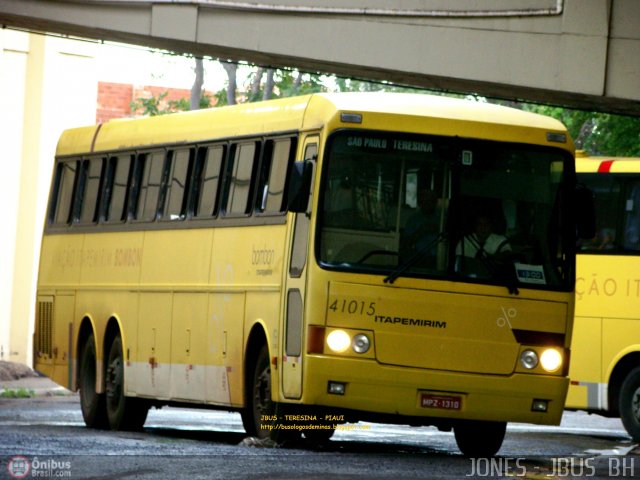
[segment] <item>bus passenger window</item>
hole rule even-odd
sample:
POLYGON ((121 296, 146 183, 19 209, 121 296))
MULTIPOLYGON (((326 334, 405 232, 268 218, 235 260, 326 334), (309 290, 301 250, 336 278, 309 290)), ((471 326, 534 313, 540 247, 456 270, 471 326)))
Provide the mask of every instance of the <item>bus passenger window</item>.
POLYGON ((225 152, 225 146, 221 145, 215 145, 198 151, 198 156, 207 154, 204 160, 204 165, 200 165, 197 174, 195 196, 196 194, 195 210, 194 214, 196 218, 205 218, 213 216, 217 213, 217 202, 221 171, 223 161, 225 152))
POLYGON ((189 150, 185 149, 173 152, 172 173, 168 182, 166 197, 166 204, 163 215, 163 220, 176 220, 183 219, 186 213, 187 185, 193 155, 192 153, 193 149, 189 150))
POLYGON ((158 202, 164 165, 165 154, 163 150, 162 152, 156 152, 145 155, 146 159, 142 176, 135 219, 142 221, 151 221, 155 220, 157 214, 158 202))
POLYGON ((126 207, 129 189, 130 175, 133 155, 123 155, 116 157, 110 157, 108 162, 104 198, 104 202, 105 207, 104 218, 105 222, 110 223, 118 223, 123 222, 126 218, 126 207))
POLYGON ((290 138, 285 138, 268 141, 264 152, 264 156, 262 160, 257 200, 257 211, 262 212, 276 214, 284 211, 284 196, 285 184, 287 176, 288 166, 293 160, 293 153, 295 150, 292 145, 294 139, 290 138))
POLYGON ((251 190, 251 185, 257 142, 253 142, 238 145, 236 149, 232 167, 231 168, 231 176, 228 195, 226 212, 232 214, 245 214, 249 213, 249 202, 251 190))
POLYGON ((84 192, 83 196, 80 200, 81 202, 79 218, 79 222, 83 224, 88 224, 95 223, 98 217, 97 212, 98 202, 102 178, 104 159, 100 158, 95 158, 84 162, 83 168, 87 168, 86 175, 84 182, 84 192))
POLYGON ((55 212, 53 216, 53 222, 57 225, 64 225, 70 223, 71 211, 74 198, 73 197, 76 173, 78 166, 78 161, 59 162, 56 174, 56 181, 57 197, 55 205, 55 212))
POLYGON ((640 251, 640 183, 636 179, 636 183, 629 190, 629 194, 625 201, 625 227, 624 249, 630 251, 640 251))
POLYGON ((586 175, 580 174, 579 181, 584 184, 593 192, 596 215, 596 234, 594 238, 586 240, 582 239, 578 241, 579 249, 584 252, 598 253, 597 252, 609 253, 613 250, 620 250, 617 232, 620 220, 619 206, 623 195, 620 180, 614 176, 609 175, 593 174, 586 175))

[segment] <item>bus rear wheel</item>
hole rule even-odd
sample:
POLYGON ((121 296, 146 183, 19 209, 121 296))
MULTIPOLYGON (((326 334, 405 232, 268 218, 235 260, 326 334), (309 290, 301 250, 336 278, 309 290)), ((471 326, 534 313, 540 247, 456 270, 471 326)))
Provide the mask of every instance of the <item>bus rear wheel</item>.
POLYGON ((97 363, 95 341, 93 334, 91 334, 84 343, 80 356, 79 377, 79 384, 81 409, 84 421, 87 427, 91 428, 104 429, 108 428, 108 420, 106 412, 105 399, 105 395, 96 393, 96 367, 97 363))
POLYGON ((270 439, 278 443, 282 443, 286 441, 294 441, 300 437, 300 431, 293 429, 287 429, 284 414, 284 406, 272 400, 271 389, 271 372, 268 348, 265 344, 261 349, 256 361, 250 383, 246 408, 241 412, 242 420, 247 434, 262 439, 270 439))
POLYGON ((502 445, 506 431, 506 422, 497 422, 466 420, 454 426, 454 434, 459 449, 466 457, 475 458, 481 458, 493 457, 500 449, 502 445))
POLYGON ((119 334, 113 341, 109 350, 106 374, 106 410, 109 423, 112 430, 140 430, 145 423, 149 408, 148 403, 144 400, 125 396, 124 383, 124 366, 122 342, 119 334))
POLYGON ((628 374, 623 383, 620 391, 619 402, 619 409, 620 415, 623 425, 635 442, 640 441, 640 367, 637 367, 628 374))

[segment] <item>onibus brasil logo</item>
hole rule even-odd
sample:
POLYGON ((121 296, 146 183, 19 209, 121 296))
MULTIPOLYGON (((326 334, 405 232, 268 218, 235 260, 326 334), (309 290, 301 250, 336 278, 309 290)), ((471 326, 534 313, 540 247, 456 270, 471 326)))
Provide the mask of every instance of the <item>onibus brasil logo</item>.
POLYGON ((31 463, 26 457, 22 456, 13 456, 9 461, 7 465, 7 469, 12 478, 16 478, 21 479, 27 477, 31 470, 31 463))
POLYGON ((35 457, 31 460, 24 456, 19 455, 11 458, 7 465, 7 469, 11 478, 22 479, 26 478, 31 474, 32 477, 71 477, 71 462, 52 459, 51 458, 42 460, 35 457))

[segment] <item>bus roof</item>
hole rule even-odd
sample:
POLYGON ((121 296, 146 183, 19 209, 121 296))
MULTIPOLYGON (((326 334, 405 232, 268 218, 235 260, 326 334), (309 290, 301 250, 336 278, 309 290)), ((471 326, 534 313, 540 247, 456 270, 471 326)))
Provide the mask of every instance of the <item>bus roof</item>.
POLYGON ((592 157, 579 150, 576 155, 576 171, 579 173, 640 173, 640 158, 628 157, 614 157, 598 156, 592 157))
MULTIPOLYGON (((459 136, 478 136, 491 139, 502 140, 495 131, 495 125, 505 126, 508 130, 551 132, 567 134, 561 122, 541 115, 487 103, 433 95, 374 92, 359 93, 324 93, 157 116, 132 119, 115 119, 100 125, 76 128, 63 132, 56 151, 57 156, 74 155, 93 152, 146 148, 156 145, 202 142, 225 138, 269 134, 319 128, 333 122, 340 124, 340 113, 361 113, 365 118, 360 127, 400 131, 427 131, 434 134, 450 134, 453 127, 459 136), (478 133, 478 125, 486 126, 478 133)), ((545 134, 523 140, 543 144, 547 143, 545 134)), ((573 146, 567 135, 566 150, 573 146)))

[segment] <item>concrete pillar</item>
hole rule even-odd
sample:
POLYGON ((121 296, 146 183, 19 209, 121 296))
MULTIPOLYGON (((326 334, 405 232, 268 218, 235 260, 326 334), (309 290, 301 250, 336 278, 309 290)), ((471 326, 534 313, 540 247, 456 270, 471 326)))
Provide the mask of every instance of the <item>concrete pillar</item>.
POLYGON ((32 361, 32 338, 34 326, 38 259, 56 144, 62 129, 95 123, 97 81, 92 44, 19 32, 2 31, 0 63, 0 131, 7 132, 6 140, 8 147, 0 176, 0 204, 3 208, 5 230, 0 239, 0 359, 14 361, 30 365, 32 361))

